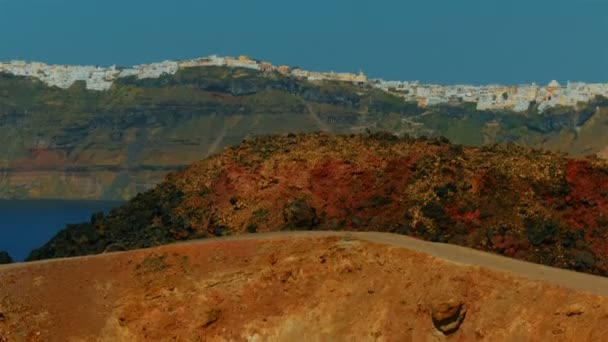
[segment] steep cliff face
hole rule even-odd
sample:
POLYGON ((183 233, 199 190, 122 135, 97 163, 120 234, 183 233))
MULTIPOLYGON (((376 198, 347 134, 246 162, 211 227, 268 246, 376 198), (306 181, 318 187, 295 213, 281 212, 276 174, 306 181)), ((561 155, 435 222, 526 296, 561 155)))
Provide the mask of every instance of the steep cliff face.
POLYGON ((342 133, 383 130, 415 136, 445 136, 454 142, 475 145, 510 142, 582 155, 601 153, 608 145, 608 136, 604 133, 608 125, 608 101, 601 97, 575 108, 552 108, 539 113, 533 105, 526 113, 477 111, 470 103, 457 102, 424 108, 366 84, 328 81, 312 82, 271 72, 231 67, 212 66, 181 69, 174 74, 146 79, 132 77, 120 78, 106 91, 87 90, 83 82, 76 82, 69 88, 50 87, 35 78, 0 74, 0 164, 0 198, 41 198, 128 199, 160 182, 166 173, 184 168, 188 164, 220 151, 223 147, 236 144, 247 138, 258 135, 319 131, 342 133))
POLYGON ((268 137, 246 142, 221 154, 194 164, 186 170, 169 175, 163 183, 104 216, 96 215, 91 222, 69 226, 41 248, 32 252, 29 260, 100 253, 109 248, 131 249, 196 238, 284 230, 366 230, 401 233, 428 240, 457 244, 538 263, 608 276, 608 163, 598 159, 570 159, 558 154, 519 147, 514 145, 478 148, 453 145, 441 139, 429 140, 396 137, 388 134, 341 136, 312 134, 268 137))

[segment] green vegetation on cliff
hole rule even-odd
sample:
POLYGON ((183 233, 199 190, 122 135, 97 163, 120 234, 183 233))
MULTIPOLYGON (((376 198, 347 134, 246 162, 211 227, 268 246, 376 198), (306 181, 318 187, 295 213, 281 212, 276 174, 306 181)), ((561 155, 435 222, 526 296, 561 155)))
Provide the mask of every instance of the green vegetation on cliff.
POLYGON ((167 172, 181 169, 190 163, 220 151, 223 147, 237 144, 245 138, 259 135, 319 131, 342 133, 382 130, 414 136, 444 136, 455 142, 470 145, 509 142, 567 152, 577 155, 599 153, 608 143, 608 136, 603 133, 608 125, 607 99, 598 99, 575 110, 559 108, 538 114, 533 106, 527 113, 499 112, 478 112, 468 103, 456 103, 423 109, 398 97, 367 86, 341 82, 313 83, 273 73, 264 73, 247 69, 219 67, 182 68, 175 74, 153 79, 126 78, 117 80, 109 91, 87 91, 83 82, 77 82, 68 89, 49 87, 35 79, 0 74, 0 171, 0 198, 48 198, 127 199, 161 181, 167 172))

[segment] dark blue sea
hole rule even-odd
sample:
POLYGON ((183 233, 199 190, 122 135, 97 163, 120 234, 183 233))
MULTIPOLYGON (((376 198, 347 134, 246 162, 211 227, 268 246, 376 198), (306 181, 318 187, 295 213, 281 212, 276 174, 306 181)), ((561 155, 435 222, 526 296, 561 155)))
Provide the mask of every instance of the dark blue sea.
POLYGON ((111 209, 121 205, 121 202, 94 201, 35 200, 0 200, 0 250, 7 250, 14 260, 21 261, 28 255, 31 250, 40 246, 45 243, 68 223, 78 223, 88 221, 93 213, 102 211, 107 213, 111 209))

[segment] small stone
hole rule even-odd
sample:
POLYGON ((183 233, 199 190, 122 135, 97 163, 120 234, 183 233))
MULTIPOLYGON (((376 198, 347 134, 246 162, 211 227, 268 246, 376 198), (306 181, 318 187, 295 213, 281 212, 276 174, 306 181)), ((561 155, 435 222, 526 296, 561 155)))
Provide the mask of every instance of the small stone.
POLYGON ((295 277, 292 271, 290 270, 283 272, 279 278, 282 283, 287 283, 289 280, 294 279, 295 279, 295 277))
POLYGON ((126 318, 124 317, 120 317, 118 318, 119 324, 122 328, 123 327, 126 325, 126 318))
POLYGON ((203 322, 203 327, 208 327, 214 323, 219 320, 221 312, 219 309, 212 309, 206 312, 206 319, 204 323, 203 322))
POLYGON ((275 265, 278 261, 278 257, 273 253, 271 254, 270 254, 268 258, 268 263, 269 261, 270 265, 275 265))
POLYGON ((572 304, 566 308, 564 312, 566 316, 570 317, 571 316, 580 315, 584 313, 584 311, 585 311, 583 306, 579 304, 572 304))
POLYGON ((372 332, 371 331, 370 336, 376 339, 379 339, 383 335, 381 331, 374 331, 376 332, 372 332))
POLYGON ((458 330, 458 329, 464 320, 466 312, 466 308, 462 302, 455 299, 449 299, 444 301, 436 302, 431 305, 431 313, 434 326, 440 331, 446 335, 453 333, 458 330))

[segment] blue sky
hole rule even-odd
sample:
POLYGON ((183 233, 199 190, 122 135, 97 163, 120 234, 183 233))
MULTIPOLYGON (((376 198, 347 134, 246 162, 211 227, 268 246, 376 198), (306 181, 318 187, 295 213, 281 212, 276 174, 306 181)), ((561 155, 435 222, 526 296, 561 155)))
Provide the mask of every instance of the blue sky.
POLYGON ((170 59, 186 59, 210 54, 231 55, 244 54, 278 64, 296 65, 310 70, 363 71, 371 77, 443 83, 547 83, 550 79, 595 82, 608 82, 608 0, 428 0, 406 1, 310 0, 306 1, 268 0, 198 0, 0 0, 0 60, 23 59, 68 64, 128 65, 170 59))

